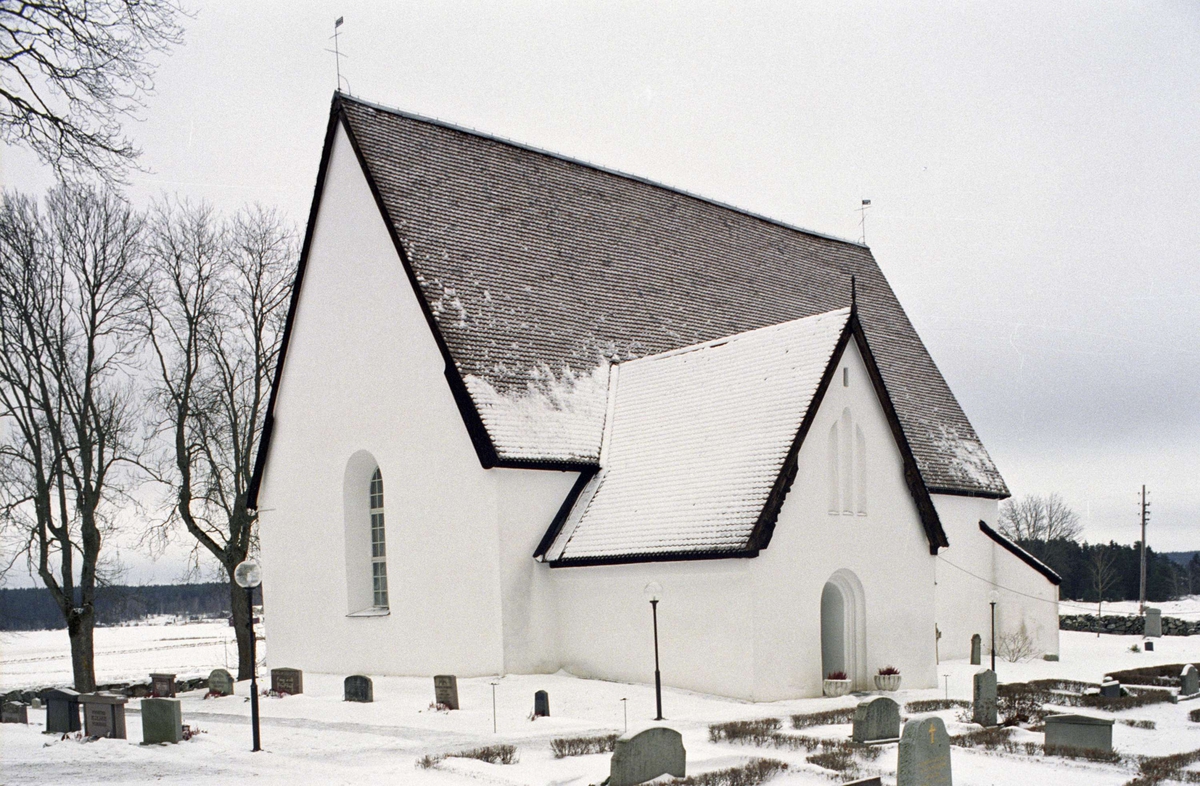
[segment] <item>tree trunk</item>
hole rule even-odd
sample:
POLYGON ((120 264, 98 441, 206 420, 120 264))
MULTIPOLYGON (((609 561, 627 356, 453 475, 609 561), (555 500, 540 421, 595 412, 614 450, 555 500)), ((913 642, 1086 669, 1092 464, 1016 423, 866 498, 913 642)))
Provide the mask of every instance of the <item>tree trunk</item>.
POLYGON ((247 590, 237 585, 234 581, 230 580, 231 602, 232 619, 238 646, 238 681, 251 678, 253 666, 251 660, 250 637, 250 616, 252 611, 249 604, 247 590))
POLYGON ((75 690, 82 693, 94 691, 96 687, 93 644, 94 622, 94 610, 86 608, 73 610, 68 617, 68 632, 70 643, 75 690))

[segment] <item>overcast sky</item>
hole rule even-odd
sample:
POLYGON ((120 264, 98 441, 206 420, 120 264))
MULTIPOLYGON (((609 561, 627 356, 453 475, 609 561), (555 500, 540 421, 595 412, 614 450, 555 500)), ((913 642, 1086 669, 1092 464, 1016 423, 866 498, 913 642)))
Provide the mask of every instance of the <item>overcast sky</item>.
MULTIPOLYGON (((280 207, 299 223, 307 219, 334 80, 333 19, 342 14, 343 83, 354 95, 630 172, 825 233, 858 239, 860 201, 869 198, 865 238, 1015 495, 1059 491, 1082 514, 1088 540, 1137 538, 1137 495, 1144 482, 1153 494, 1150 545, 1165 550, 1200 549, 1200 6, 1191 0, 1127 3, 847 3, 698 3, 306 2, 193 2, 185 45, 164 60, 142 120, 130 125, 149 173, 133 175, 131 194, 140 203, 168 190, 231 210, 251 200, 280 207)), ((0 177, 6 187, 37 192, 50 183, 49 174, 21 150, 0 149, 0 177)), ((181 572, 175 555, 150 564, 125 545, 130 581, 171 580, 181 572)))

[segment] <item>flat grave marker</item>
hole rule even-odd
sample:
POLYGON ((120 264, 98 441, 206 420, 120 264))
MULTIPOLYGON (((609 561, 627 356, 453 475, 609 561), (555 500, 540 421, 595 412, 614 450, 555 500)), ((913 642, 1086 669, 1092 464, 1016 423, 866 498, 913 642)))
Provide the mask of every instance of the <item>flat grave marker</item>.
POLYGON ((373 685, 372 681, 369 677, 362 675, 353 675, 345 678, 344 683, 344 701, 362 703, 369 703, 373 702, 373 685))
POLYGON ((447 707, 452 710, 460 710, 456 676, 454 675, 434 675, 435 699, 436 703, 447 707))
POLYGON ((616 740, 610 767, 608 786, 635 786, 667 773, 678 778, 686 777, 686 754, 680 733, 667 727, 652 727, 636 733, 627 733, 616 740))
POLYGON ((921 716, 905 722, 898 749, 897 786, 952 786, 950 743, 943 721, 938 716, 921 716))

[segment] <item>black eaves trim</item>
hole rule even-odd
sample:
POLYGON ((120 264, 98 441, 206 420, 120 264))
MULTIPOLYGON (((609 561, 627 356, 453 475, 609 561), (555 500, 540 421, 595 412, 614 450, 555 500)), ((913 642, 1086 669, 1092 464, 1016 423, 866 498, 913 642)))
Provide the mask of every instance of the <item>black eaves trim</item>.
POLYGON ((759 549, 749 548, 736 550, 683 552, 645 553, 614 556, 562 559, 548 563, 551 568, 566 568, 658 562, 673 562, 741 558, 756 558, 759 554, 759 549))
POLYGON ((588 467, 582 470, 575 483, 562 504, 532 556, 536 559, 542 559, 559 534, 583 490, 599 471, 599 467, 588 467))
POLYGON ((1054 585, 1061 585, 1061 577, 1054 571, 1028 552, 1006 537, 993 529, 981 519, 979 525, 981 531, 998 544, 1040 573, 1054 585))

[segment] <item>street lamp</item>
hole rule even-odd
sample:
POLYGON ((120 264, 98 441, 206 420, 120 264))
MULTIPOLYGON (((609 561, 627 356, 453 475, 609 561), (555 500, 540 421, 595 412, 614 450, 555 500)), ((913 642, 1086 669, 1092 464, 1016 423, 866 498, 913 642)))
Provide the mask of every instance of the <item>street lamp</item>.
POLYGON ((249 621, 251 672, 251 709, 253 746, 252 751, 256 752, 261 751, 257 681, 256 636, 254 628, 253 589, 261 584, 261 567, 252 560, 245 560, 238 565, 234 572, 235 583, 246 590, 249 621))
POLYGON ((657 622, 657 606, 662 593, 662 587, 656 582, 652 582, 646 585, 644 592, 652 607, 655 655, 655 682, 657 715, 655 720, 664 720, 662 712, 661 681, 659 666, 659 656, 657 622))
POLYGON ((989 598, 991 609, 991 669, 994 673, 996 669, 996 645, 995 622, 995 616, 996 606, 999 599, 999 593, 994 590, 989 593, 989 598))

